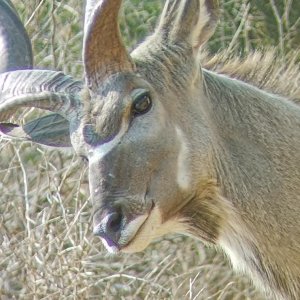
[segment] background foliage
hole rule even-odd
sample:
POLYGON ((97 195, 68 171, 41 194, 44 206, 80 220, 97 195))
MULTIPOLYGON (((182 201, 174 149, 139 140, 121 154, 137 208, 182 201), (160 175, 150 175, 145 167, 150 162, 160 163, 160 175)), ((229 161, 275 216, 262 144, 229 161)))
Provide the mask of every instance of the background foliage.
MULTIPOLYGON (((216 253, 214 249, 206 248, 198 241, 180 236, 169 236, 154 243, 144 252, 132 255, 110 256, 103 250, 99 240, 91 235, 91 204, 89 198, 85 165, 69 151, 61 152, 28 143, 13 142, 2 139, 0 145, 0 299, 196 299, 262 299, 254 290, 245 278, 233 274, 222 254, 216 253)), ((295 0, 220 0, 221 10, 221 23, 208 46, 212 53, 224 49, 231 53, 245 55, 254 49, 272 46, 276 47, 279 55, 284 59, 291 50, 298 50, 300 42, 300 2, 295 0)), ((37 67, 61 70, 78 78, 82 78, 81 46, 82 40, 83 0, 13 0, 31 38, 37 67)), ((121 15, 121 28, 127 45, 131 48, 153 30, 164 2, 160 0, 147 1, 126 0, 121 15)), ((26 111, 20 117, 27 117, 30 112, 26 111)))

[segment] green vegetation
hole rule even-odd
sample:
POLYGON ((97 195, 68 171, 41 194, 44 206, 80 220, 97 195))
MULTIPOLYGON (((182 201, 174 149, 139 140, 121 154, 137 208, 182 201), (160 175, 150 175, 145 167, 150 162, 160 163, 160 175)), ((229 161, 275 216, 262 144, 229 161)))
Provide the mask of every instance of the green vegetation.
MULTIPOLYGON (((153 244, 143 253, 113 257, 107 254, 97 238, 93 237, 91 231, 91 209, 85 165, 69 151, 61 152, 27 143, 13 142, 1 139, 0 147, 0 299, 203 299, 262 299, 253 289, 247 279, 233 274, 224 257, 213 249, 207 249, 199 241, 180 236, 169 236, 153 244)), ((283 58, 292 50, 298 49, 300 42, 300 2, 295 0, 249 0, 220 0, 221 10, 221 23, 207 47, 212 53, 226 48, 230 53, 245 55, 253 49, 272 46, 278 47, 278 52, 283 58)), ((81 55, 83 12, 83 1, 75 0, 13 0, 32 40, 36 67, 61 70, 78 78, 83 77, 81 55)), ((147 1, 125 0, 124 8, 121 14, 121 27, 127 46, 132 47, 153 30, 164 2, 160 0, 147 1)), ((27 111, 20 114, 20 119, 29 115, 27 111)))

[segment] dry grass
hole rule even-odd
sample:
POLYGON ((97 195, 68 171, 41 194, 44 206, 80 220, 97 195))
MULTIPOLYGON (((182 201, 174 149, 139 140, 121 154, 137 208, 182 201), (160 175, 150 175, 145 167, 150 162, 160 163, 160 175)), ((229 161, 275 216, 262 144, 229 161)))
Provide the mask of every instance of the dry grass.
MULTIPOLYGON (((111 256, 106 253, 98 239, 91 235, 91 203, 89 197, 86 172, 86 166, 70 152, 60 152, 27 143, 13 142, 2 139, 0 146, 0 299, 219 299, 258 299, 262 299, 254 290, 245 278, 233 274, 224 257, 195 240, 177 235, 164 238, 152 244, 145 252, 131 255, 111 256)), ((82 31, 82 1, 76 0, 55 1, 47 0, 14 1, 32 39, 36 66, 46 68, 59 69, 78 78, 82 77, 81 49, 82 31)), ((131 45, 153 27, 162 1, 153 1, 152 8, 144 11, 146 1, 128 1, 124 9, 122 30, 127 34, 126 41, 131 45), (142 25, 131 30, 133 20, 138 20, 142 25)), ((234 37, 230 45, 234 48, 234 37)))

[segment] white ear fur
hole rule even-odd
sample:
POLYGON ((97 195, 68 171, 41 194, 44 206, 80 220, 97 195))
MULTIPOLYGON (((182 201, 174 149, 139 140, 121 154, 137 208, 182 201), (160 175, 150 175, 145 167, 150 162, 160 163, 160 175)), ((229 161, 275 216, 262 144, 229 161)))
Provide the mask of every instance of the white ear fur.
POLYGON ((207 41, 214 32, 218 21, 218 0, 167 0, 165 5, 157 32, 163 36, 163 40, 167 40, 169 42, 187 42, 196 50, 207 41))
POLYGON ((190 35, 190 42, 194 49, 198 49, 202 45, 208 41, 208 40, 213 34, 215 30, 218 20, 217 1, 211 0, 198 0, 200 4, 199 3, 199 8, 198 19, 196 24, 193 28, 190 35))

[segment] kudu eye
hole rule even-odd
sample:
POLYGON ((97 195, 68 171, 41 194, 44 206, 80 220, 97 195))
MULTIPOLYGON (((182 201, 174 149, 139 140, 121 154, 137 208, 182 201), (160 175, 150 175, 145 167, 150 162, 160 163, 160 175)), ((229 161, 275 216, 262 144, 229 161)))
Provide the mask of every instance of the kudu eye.
POLYGON ((135 98, 132 109, 134 116, 138 116, 146 113, 151 109, 152 105, 152 101, 150 96, 148 92, 146 92, 144 93, 139 95, 135 98))

